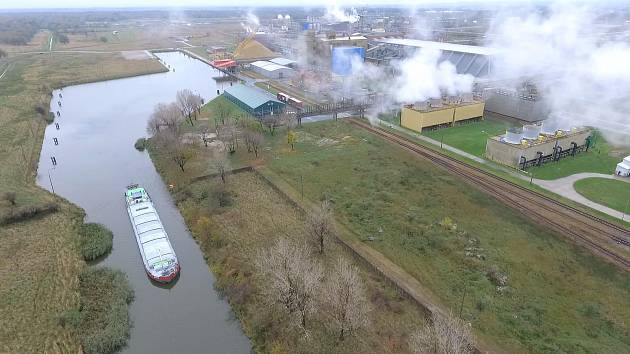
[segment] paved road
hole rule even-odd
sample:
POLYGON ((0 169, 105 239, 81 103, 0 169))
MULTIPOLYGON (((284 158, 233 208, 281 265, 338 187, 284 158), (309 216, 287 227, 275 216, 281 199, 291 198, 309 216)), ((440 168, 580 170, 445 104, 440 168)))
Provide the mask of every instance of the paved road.
POLYGON ((586 198, 577 192, 574 187, 574 183, 585 178, 600 178, 618 180, 625 182, 630 183, 630 178, 624 178, 611 174, 609 175, 597 173, 580 173, 553 180, 546 180, 534 179, 533 181, 535 184, 566 198, 587 206, 591 208, 621 219, 627 219, 628 215, 613 209, 594 202, 586 198))

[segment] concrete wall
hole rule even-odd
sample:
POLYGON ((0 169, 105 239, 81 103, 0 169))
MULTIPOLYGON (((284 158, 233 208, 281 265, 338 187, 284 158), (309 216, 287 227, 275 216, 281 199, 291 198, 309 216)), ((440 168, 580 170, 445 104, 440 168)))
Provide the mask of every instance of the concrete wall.
POLYGON ((557 141, 559 146, 564 150, 571 149, 571 142, 574 142, 578 145, 583 145, 590 134, 589 130, 574 133, 554 139, 550 139, 544 142, 529 146, 521 145, 517 145, 505 143, 493 138, 487 139, 486 152, 486 158, 495 162, 513 167, 518 168, 522 156, 526 157, 527 161, 538 157, 539 151, 546 155, 552 154, 557 141))

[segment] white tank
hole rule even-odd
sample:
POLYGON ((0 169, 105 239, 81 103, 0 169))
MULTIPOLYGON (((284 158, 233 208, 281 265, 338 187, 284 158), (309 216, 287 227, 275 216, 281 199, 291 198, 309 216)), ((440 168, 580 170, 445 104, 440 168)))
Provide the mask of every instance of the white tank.
POLYGON ((533 124, 529 125, 524 125, 523 128, 523 137, 524 139, 533 140, 537 140, 539 135, 541 132, 541 126, 533 124))
POLYGON ((541 130, 542 134, 549 135, 555 135, 558 129, 558 125, 557 121, 550 120, 546 120, 543 124, 541 130))
POLYGON ((502 140, 508 143, 515 144, 520 144, 523 137, 523 135, 520 129, 514 128, 512 128, 507 130, 502 140))

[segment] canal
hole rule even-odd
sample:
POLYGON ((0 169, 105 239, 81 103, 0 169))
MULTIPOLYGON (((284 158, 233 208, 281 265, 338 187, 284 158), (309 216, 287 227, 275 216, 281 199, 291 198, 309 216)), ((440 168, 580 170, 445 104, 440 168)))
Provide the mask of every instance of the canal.
POLYGON ((68 87, 54 93, 50 108, 61 113, 55 121, 60 124, 58 130, 53 123, 47 127, 40 157, 37 181, 39 185, 58 194, 83 208, 86 212, 88 221, 102 223, 114 232, 113 252, 98 264, 124 270, 135 291, 135 300, 130 308, 133 326, 129 345, 122 352, 135 353, 250 353, 250 344, 233 315, 226 301, 220 298, 213 287, 215 279, 209 270, 197 245, 190 234, 165 185, 156 171, 147 153, 135 150, 133 145, 137 139, 146 135, 146 123, 156 104, 174 102, 177 91, 187 88, 199 94, 207 101, 216 96, 216 90, 230 82, 217 84, 212 78, 220 73, 198 60, 177 52, 156 54, 171 68, 170 72, 68 87), (152 283, 145 273, 125 207, 123 191, 131 183, 138 183, 148 189, 168 233, 182 268, 178 281, 171 287, 161 287, 152 283), (51 157, 55 157, 57 165, 52 166, 51 157))

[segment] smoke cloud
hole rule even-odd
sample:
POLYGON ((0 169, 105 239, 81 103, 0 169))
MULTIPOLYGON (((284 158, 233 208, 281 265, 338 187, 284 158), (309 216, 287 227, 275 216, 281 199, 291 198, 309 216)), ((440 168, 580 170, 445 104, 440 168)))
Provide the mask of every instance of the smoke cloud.
POLYGON ((491 27, 488 45, 496 49, 498 53, 493 62, 493 77, 499 79, 526 77, 535 84, 549 106, 551 118, 563 124, 592 126, 598 128, 615 144, 630 145, 630 50, 628 44, 604 38, 597 33, 602 27, 596 9, 564 5, 553 5, 545 15, 534 11, 505 12, 498 16, 491 27))
POLYGON ((254 14, 252 10, 249 10, 246 15, 246 22, 240 24, 248 33, 253 33, 257 31, 260 25, 260 21, 258 17, 254 14))
POLYGON ((345 11, 339 4, 336 0, 328 0, 326 7, 326 13, 323 18, 331 22, 347 22, 354 23, 358 21, 359 17, 357 12, 355 8, 351 8, 349 12, 345 11))

